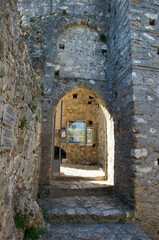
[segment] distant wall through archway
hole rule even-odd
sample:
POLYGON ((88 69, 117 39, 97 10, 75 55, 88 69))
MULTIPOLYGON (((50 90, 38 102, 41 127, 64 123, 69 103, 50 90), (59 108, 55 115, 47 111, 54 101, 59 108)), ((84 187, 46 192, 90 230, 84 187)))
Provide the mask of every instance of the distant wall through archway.
MULTIPOLYGON (((85 146, 79 145, 77 143, 76 148, 74 146, 67 144, 62 144, 62 147, 66 152, 72 162, 89 162, 93 164, 102 164, 105 170, 106 179, 111 179, 111 183, 113 183, 114 179, 114 125, 113 120, 107 109, 107 106, 97 92, 93 91, 90 87, 85 86, 81 86, 71 90, 66 93, 63 97, 59 99, 59 103, 61 100, 65 103, 64 107, 62 128, 67 128, 68 119, 73 121, 80 119, 85 121, 88 129, 92 127, 94 128, 94 141, 91 146, 86 143, 85 146), (77 152, 73 154, 76 149, 77 152)), ((48 155, 48 151, 44 153, 43 161, 44 167, 42 167, 41 176, 42 181, 51 182, 52 175, 53 147, 54 146, 50 146, 50 154, 48 155), (45 158, 47 154, 47 159, 45 158)), ((54 126, 53 128, 54 123, 53 112, 57 111, 56 117, 59 118, 60 114, 58 111, 60 111, 59 107, 54 106, 52 112, 51 110, 49 115, 52 120, 48 118, 46 122, 46 126, 49 127, 53 134, 48 134, 44 133, 46 138, 45 140, 48 148, 48 143, 58 146, 58 142, 57 137, 55 144, 52 140, 55 136, 54 126)), ((57 129, 60 133, 59 127, 59 119, 57 129)))

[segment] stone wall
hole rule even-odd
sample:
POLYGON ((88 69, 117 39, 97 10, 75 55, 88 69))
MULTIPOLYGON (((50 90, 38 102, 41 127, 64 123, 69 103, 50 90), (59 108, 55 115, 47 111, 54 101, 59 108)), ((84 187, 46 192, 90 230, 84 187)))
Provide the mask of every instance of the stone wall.
POLYGON ((159 239, 159 227, 158 223, 159 219, 159 156, 159 118, 158 120, 159 112, 159 83, 158 79, 159 69, 159 23, 159 3, 156 1, 139 1, 137 2, 132 0, 130 3, 130 25, 131 33, 132 55, 132 64, 133 70, 132 74, 133 84, 134 106, 133 126, 134 138, 134 148, 130 151, 134 159, 135 185, 136 220, 138 224, 154 239, 159 239))
POLYGON ((100 37, 98 32, 93 29, 88 28, 88 26, 73 26, 63 31, 58 38, 57 43, 57 51, 55 61, 56 65, 55 66, 55 78, 58 72, 58 77, 65 78, 81 78, 91 80, 105 80, 104 63, 105 65, 105 56, 107 48, 105 43, 101 42, 100 37))
POLYGON ((108 70, 109 82, 112 83, 112 92, 113 114, 115 122, 115 138, 116 142, 115 149, 115 184, 116 194, 122 198, 126 202, 135 207, 136 213, 136 222, 154 239, 158 239, 158 225, 157 223, 159 218, 158 211, 159 198, 158 193, 158 140, 158 60, 158 14, 159 6, 156 1, 135 1, 114 1, 111 6, 110 29, 110 33, 108 47, 108 70))
POLYGON ((0 134, 1 138, 0 159, 0 184, 1 188, 0 193, 0 239, 22 239, 23 235, 24 229, 18 233, 14 224, 13 217, 18 213, 26 217, 28 222, 27 227, 33 226, 33 220, 37 224, 42 223, 42 218, 40 210, 36 202, 36 197, 38 188, 38 184, 40 163, 40 139, 41 127, 40 120, 41 116, 40 103, 40 93, 38 83, 38 79, 31 68, 29 60, 26 46, 24 42, 23 35, 19 27, 19 15, 17 10, 16 1, 12 0, 10 1, 6 0, 1 2, 0 15, 1 17, 0 28, 0 104, 0 130, 3 129, 0 134), (15 123, 14 121, 13 112, 15 112, 15 123), (6 132, 4 136, 4 128, 6 132))
POLYGON ((98 158, 100 163, 103 164, 103 168, 105 171, 105 176, 108 181, 108 183, 114 185, 114 152, 115 148, 114 129, 114 122, 112 117, 106 108, 106 107, 101 104, 100 104, 98 112, 98 158))
MULTIPOLYGON (((93 128, 94 133, 93 142, 92 146, 81 146, 77 144, 62 144, 62 149, 66 151, 66 156, 67 160, 76 163, 83 163, 81 164, 89 163, 102 165, 106 172, 108 169, 108 164, 107 160, 111 154, 110 153, 113 148, 113 139, 114 133, 111 129, 110 123, 111 121, 109 113, 103 105, 97 102, 95 98, 94 93, 90 91, 89 92, 85 89, 80 89, 80 88, 69 94, 67 94, 62 100, 63 109, 62 112, 62 128, 67 128, 68 121, 85 120, 87 127, 93 128), (77 95, 77 98, 73 98, 74 95, 77 95), (109 141, 111 142, 111 147, 110 145, 109 141), (108 146, 110 151, 108 152, 108 146)), ((60 121, 61 103, 59 103, 56 110, 56 126, 55 128, 58 133, 60 127, 60 121)), ((109 168, 112 168, 109 172, 113 172, 113 155, 112 153, 111 159, 109 164, 109 168)), ((59 140, 59 134, 55 136, 55 146, 59 146, 60 138, 59 140)), ((107 172, 106 176, 107 177, 107 172)))
MULTIPOLYGON (((62 128, 68 129, 67 128, 68 121, 73 121, 84 120, 86 124, 86 127, 91 127, 93 128, 94 136, 94 140, 92 146, 89 146, 85 144, 68 143, 66 138, 66 143, 62 143, 62 149, 67 152, 66 153, 66 157, 68 161, 72 163, 87 164, 97 164, 99 163, 98 156, 98 138, 97 140, 98 115, 99 105, 94 98, 85 91, 83 89, 81 90, 77 90, 73 93, 77 94, 77 98, 73 98, 73 95, 72 93, 65 96, 62 101, 63 101, 62 120, 62 128)), ((61 129, 60 128, 60 102, 57 107, 56 114, 56 131, 61 129)), ((59 137, 55 137, 55 146, 59 146, 59 137)))
POLYGON ((102 106, 99 106, 98 115, 98 158, 99 158, 101 163, 107 172, 107 169, 108 165, 107 160, 108 154, 107 147, 108 149, 107 142, 107 120, 102 108, 102 106))
POLYGON ((133 162, 129 150, 133 148, 133 135, 132 128, 134 108, 133 96, 132 83, 132 71, 131 48, 131 38, 129 24, 129 4, 127 0, 120 1, 116 0, 111 2, 110 27, 108 42, 108 66, 107 73, 109 82, 111 86, 112 94, 111 98, 112 102, 112 107, 111 111, 113 118, 115 122, 114 130, 115 136, 115 160, 114 167, 115 193, 119 196, 125 201, 130 204, 134 205, 134 185, 135 177, 132 166, 133 162))

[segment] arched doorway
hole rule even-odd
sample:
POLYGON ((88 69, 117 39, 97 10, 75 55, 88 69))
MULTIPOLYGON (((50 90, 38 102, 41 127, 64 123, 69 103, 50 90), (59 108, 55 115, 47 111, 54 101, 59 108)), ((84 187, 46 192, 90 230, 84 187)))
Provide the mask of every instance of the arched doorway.
POLYGON ((114 126, 113 121, 102 99, 92 90, 87 87, 78 87, 66 93, 57 104, 55 117, 55 121, 53 134, 54 142, 53 140, 54 147, 53 147, 52 170, 53 176, 56 176, 56 173, 61 173, 62 175, 87 177, 92 176, 101 178, 107 180, 110 184, 114 184, 114 126), (60 167, 56 168, 58 160, 60 167), (56 160, 55 157, 55 151, 56 153, 56 160))

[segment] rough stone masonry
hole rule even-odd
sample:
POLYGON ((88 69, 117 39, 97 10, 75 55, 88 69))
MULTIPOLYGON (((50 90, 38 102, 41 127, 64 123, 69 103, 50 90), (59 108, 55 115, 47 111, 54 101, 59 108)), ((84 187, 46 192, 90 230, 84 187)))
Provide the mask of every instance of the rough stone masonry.
MULTIPOLYGON (((41 184, 49 184, 51 177, 51 161, 53 113, 58 103, 69 91, 79 87, 84 87, 92 91, 108 110, 114 122, 115 148, 114 176, 115 186, 115 194, 135 209, 135 220, 154 240, 159 238, 159 118, 159 78, 159 2, 155 0, 81 0, 70 1, 48 0, 19 0, 19 9, 21 17, 21 24, 28 48, 31 63, 41 83, 43 99, 42 130, 41 146, 42 150, 42 156, 40 180, 41 184)), ((14 0, 10 1, 1 1, 1 33, 0 52, 1 58, 0 79, 1 83, 0 88, 2 99, 2 105, 8 102, 16 109, 16 120, 15 124, 6 125, 2 117, 1 126, 6 127, 9 134, 13 129, 14 139, 14 146, 9 150, 1 149, 1 180, 2 184, 0 212, 2 217, 0 228, 1 239, 9 238, 13 232, 13 205, 17 187, 32 195, 31 199, 35 199, 37 184, 39 173, 39 147, 40 140, 39 136, 40 126, 38 114, 40 105, 37 84, 38 80, 33 75, 28 59, 18 24, 18 14, 14 0), (7 224, 9 230, 5 233, 7 224)))
POLYGON ((6 240, 7 239, 23 239, 23 234, 26 229, 35 226, 40 226, 43 222, 43 218, 39 207, 36 202, 36 198, 38 187, 39 172, 40 164, 40 156, 41 112, 40 91, 38 78, 33 71, 29 61, 27 48, 24 42, 24 38, 21 30, 19 26, 19 15, 17 8, 16 1, 5 1, 0 1, 0 86, 0 239, 6 240), (21 229, 17 230, 13 219, 19 216, 23 216, 28 224, 21 229))

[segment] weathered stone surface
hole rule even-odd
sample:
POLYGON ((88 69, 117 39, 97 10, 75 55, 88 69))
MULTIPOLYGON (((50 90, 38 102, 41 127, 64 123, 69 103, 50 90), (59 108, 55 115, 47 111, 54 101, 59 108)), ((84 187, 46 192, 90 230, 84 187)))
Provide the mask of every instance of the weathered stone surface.
POLYGON ((18 213, 22 215, 25 219, 26 220, 26 224, 25 228, 20 231, 15 227, 14 229, 16 237, 16 239, 20 239, 19 237, 19 233, 31 227, 34 227, 38 229, 41 228, 43 228, 44 224, 43 224, 44 222, 42 212, 39 206, 36 201, 37 200, 33 200, 31 194, 28 192, 21 192, 21 190, 17 191, 17 189, 15 194, 14 192, 14 214, 18 213))
POLYGON ((145 240, 149 240, 149 236, 148 238, 136 225, 130 223, 122 224, 117 223, 103 224, 92 224, 88 223, 80 224, 61 224, 53 223, 47 225, 48 232, 42 237, 40 239, 42 240, 59 239, 74 240, 72 239, 81 240, 81 239, 88 240, 138 240, 136 239, 145 240))
POLYGON ((147 149, 132 149, 131 152, 131 156, 132 156, 138 159, 140 158, 145 157, 149 154, 148 153, 147 149))
POLYGON ((137 2, 132 0, 129 7, 130 15, 131 42, 132 48, 132 66, 134 74, 133 83, 133 91, 136 98, 134 102, 135 112, 138 117, 144 121, 134 122, 134 127, 137 128, 139 133, 146 136, 147 138, 137 139, 135 148, 145 149, 144 158, 138 163, 135 184, 136 192, 135 190, 136 213, 136 222, 148 232, 153 239, 159 239, 159 229, 156 224, 159 218, 158 212, 159 194, 158 190, 159 186, 159 176, 158 167, 155 163, 159 156, 156 151, 159 147, 157 138, 159 137, 158 131, 159 125, 158 116, 159 112, 158 105, 159 96, 157 92, 158 88, 158 57, 157 48, 159 44, 158 32, 159 28, 159 18, 158 14, 159 10, 159 6, 157 1, 139 1, 137 2), (146 157, 146 148, 148 153, 146 157), (147 219, 144 222, 143 219, 147 219))
POLYGON ((41 117, 40 102, 39 78, 34 73, 30 64, 29 58, 27 53, 28 51, 23 39, 21 30, 19 26, 19 16, 15 0, 9 1, 1 1, 0 14, 1 17, 0 28, 0 95, 3 99, 2 108, 2 113, 3 117, 0 121, 0 125, 12 132, 12 136, 10 139, 6 136, 5 144, 0 146, 0 184, 1 188, 0 193, 0 239, 23 239, 23 235, 24 229, 16 235, 16 228, 13 219, 13 217, 17 212, 26 210, 25 214, 29 217, 29 212, 33 213, 34 217, 30 216, 30 225, 33 223, 34 219, 39 219, 39 226, 42 222, 42 216, 37 205, 36 200, 38 185, 40 162, 39 152, 40 142, 41 125, 39 121, 41 117), (13 114, 11 106, 5 113, 4 110, 10 104, 15 111, 15 116, 12 120, 13 114), (12 141, 11 147, 7 149, 7 139, 12 141))

